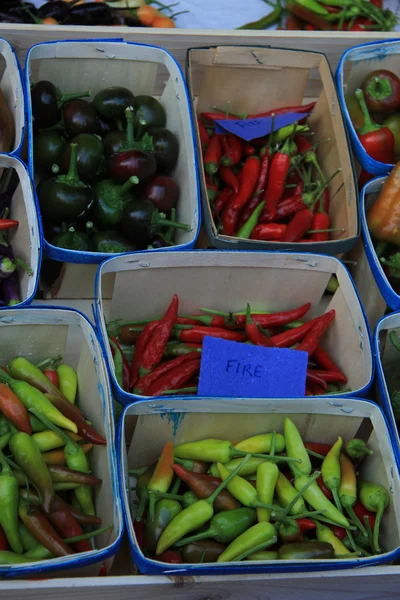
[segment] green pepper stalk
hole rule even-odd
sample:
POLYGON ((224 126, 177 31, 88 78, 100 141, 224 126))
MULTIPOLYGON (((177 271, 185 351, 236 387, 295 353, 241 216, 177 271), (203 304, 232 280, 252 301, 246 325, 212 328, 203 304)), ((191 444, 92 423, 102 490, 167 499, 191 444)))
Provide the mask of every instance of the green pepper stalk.
MULTIPOLYGON (((167 493, 174 476, 174 472, 172 467, 174 463, 174 448, 172 442, 167 442, 164 447, 148 485, 148 492, 153 491, 167 493)), ((150 520, 154 521, 154 510, 156 499, 154 495, 150 495, 149 500, 149 512, 150 520)))
POLYGON ((174 500, 184 505, 185 508, 194 504, 199 500, 195 493, 190 490, 181 495, 170 493, 165 493, 156 491, 148 490, 149 498, 153 497, 157 500, 158 499, 163 499, 174 500))
POLYGON ((389 494, 383 486, 371 482, 361 481, 359 487, 360 501, 366 509, 376 513, 376 518, 373 533, 373 549, 374 553, 379 554, 381 553, 379 542, 379 534, 380 524, 385 510, 389 504, 389 494))
POLYGON ((272 433, 260 434, 246 439, 236 444, 234 448, 238 450, 250 453, 262 453, 262 454, 271 452, 272 444, 273 440, 275 440, 275 453, 282 453, 285 449, 285 439, 283 435, 279 433, 274 432, 272 433))
POLYGON ((136 494, 139 499, 139 505, 136 520, 141 521, 149 500, 149 496, 147 487, 150 480, 154 471, 155 465, 153 465, 147 468, 146 468, 144 472, 138 476, 135 490, 136 494))
MULTIPOLYGON (((49 429, 51 429, 61 437, 65 441, 64 453, 67 466, 71 469, 81 471, 84 473, 89 473, 91 471, 88 460, 83 450, 79 444, 70 439, 68 435, 50 422, 48 419, 33 409, 30 411, 37 416, 49 429)), ((93 502, 93 491, 91 486, 85 485, 80 485, 74 489, 74 493, 78 500, 83 512, 90 515, 95 515, 95 510, 93 502)))
POLYGON ((238 30, 262 30, 266 29, 271 25, 275 23, 280 21, 282 13, 282 7, 279 0, 274 4, 267 2, 267 3, 274 7, 272 12, 269 12, 267 15, 256 21, 253 21, 241 26, 236 28, 238 30))
MULTIPOLYGON (((179 501, 175 500, 162 498, 156 502, 154 513, 154 520, 148 519, 146 521, 146 546, 150 553, 154 553, 156 549, 158 541, 162 533, 170 522, 182 511, 182 507, 179 501)), ((181 480, 178 476, 171 490, 172 495, 177 494, 178 491, 181 484, 181 480)))
MULTIPOLYGON (((259 466, 267 462, 274 464, 269 461, 268 458, 260 458, 252 456, 246 465, 240 469, 239 474, 244 477, 255 474, 259 466)), ((227 470, 231 472, 242 462, 242 458, 235 458, 230 461, 224 465, 227 470)), ((215 477, 221 477, 218 470, 217 463, 213 463, 209 468, 208 473, 215 477)))
MULTIPOLYGON (((277 481, 275 489, 275 493, 277 498, 280 505, 285 509, 292 503, 293 499, 297 496, 297 492, 290 482, 283 473, 279 472, 277 481)), ((298 516, 299 515, 306 512, 306 507, 303 499, 300 497, 288 512, 289 514, 298 516)))
MULTIPOLYGON (((45 397, 41 391, 26 381, 21 380, 22 378, 15 374, 15 371, 10 367, 14 361, 9 362, 9 375, 0 369, 0 381, 7 383, 28 410, 34 409, 44 416, 54 424, 77 434, 78 429, 75 423, 63 416, 59 410, 53 406, 49 399, 45 397)), ((46 376, 38 368, 37 370, 41 376, 48 381, 49 385, 52 385, 46 376)), ((34 365, 31 366, 36 369, 34 365)))
POLYGON ((347 454, 352 460, 359 461, 368 455, 372 455, 373 451, 369 449, 364 441, 357 438, 355 438, 346 443, 345 448, 347 454))
POLYGON ((346 509, 347 512, 363 536, 367 535, 365 528, 357 516, 353 508, 353 507, 357 500, 357 482, 355 469, 353 464, 349 458, 345 454, 341 453, 340 456, 341 478, 338 494, 341 506, 346 509))
POLYGON ((292 420, 288 418, 285 418, 284 425, 284 435, 286 446, 286 450, 288 457, 301 459, 301 463, 298 470, 307 475, 311 474, 312 468, 310 459, 300 434, 296 426, 292 420))
POLYGON ((110 180, 103 180, 97 183, 93 188, 94 201, 93 210, 93 218, 97 226, 102 229, 112 229, 117 227, 121 221, 123 209, 126 203, 133 199, 131 192, 133 187, 139 183, 139 179, 135 176, 131 176, 123 185, 119 185, 110 180))
MULTIPOLYGON (((199 528, 212 518, 214 511, 213 504, 216 498, 221 491, 226 488, 230 481, 236 476, 235 470, 232 474, 228 472, 228 476, 207 499, 199 500, 192 505, 186 508, 170 522, 162 534, 157 544, 156 555, 161 554, 171 546, 181 539, 187 534, 199 528)), ((248 454, 243 460, 243 465, 251 457, 248 454)), ((241 468, 239 464, 237 471, 241 468)))
MULTIPOLYGON (((307 489, 317 480, 321 473, 317 471, 310 476, 304 478, 304 484, 302 488, 298 490, 297 494, 293 497, 291 501, 286 508, 280 520, 284 520, 290 512, 295 505, 298 499, 302 497, 307 489)), ((321 512, 326 512, 323 508, 321 512)))
POLYGON ((72 366, 64 364, 58 365, 57 371, 59 378, 59 388, 62 394, 74 405, 76 398, 78 386, 78 381, 77 374, 75 370, 72 366))
MULTIPOLYGON (((305 501, 315 510, 323 512, 325 517, 331 520, 341 527, 349 528, 350 524, 346 517, 326 497, 316 481, 312 481, 302 494, 305 501)), ((301 491, 306 484, 310 481, 310 478, 299 470, 296 466, 292 465, 291 468, 295 477, 294 483, 297 490, 301 491)))
POLYGON ((262 548, 263 549, 276 543, 277 539, 275 527, 269 523, 261 522, 248 529, 234 540, 231 543, 221 554, 218 558, 216 562, 230 562, 244 559, 250 554, 255 551, 256 552, 262 548))
POLYGON ((210 522, 210 526, 207 530, 196 535, 185 538, 177 542, 175 546, 179 547, 202 539, 212 538, 221 543, 226 544, 230 543, 256 522, 256 511, 250 508, 242 507, 237 509, 221 512, 213 516, 210 522))
POLYGON ((339 497, 339 490, 341 479, 340 454, 343 442, 342 438, 338 436, 338 439, 329 451, 324 459, 321 468, 322 479, 326 487, 332 492, 334 500, 338 510, 342 511, 342 509, 339 497))
POLYGON ((2 451, 0 451, 0 463, 1 467, 0 480, 0 524, 3 529, 9 544, 14 553, 20 554, 23 552, 23 548, 18 528, 18 503, 19 495, 17 479, 13 475, 11 470, 4 456, 2 451))
MULTIPOLYGON (((229 441, 214 439, 207 439, 196 442, 185 443, 175 446, 174 451, 174 455, 179 458, 187 459, 202 460, 207 462, 227 464, 232 458, 245 456, 249 453, 235 448, 229 441)), ((270 457, 264 454, 251 453, 254 456, 276 462, 283 461, 300 463, 301 459, 297 457, 270 457)))
POLYGON ((50 472, 38 447, 31 436, 23 432, 15 432, 12 436, 9 442, 9 447, 16 463, 20 469, 24 472, 40 493, 42 503, 45 511, 49 512, 54 492, 54 488, 50 472))

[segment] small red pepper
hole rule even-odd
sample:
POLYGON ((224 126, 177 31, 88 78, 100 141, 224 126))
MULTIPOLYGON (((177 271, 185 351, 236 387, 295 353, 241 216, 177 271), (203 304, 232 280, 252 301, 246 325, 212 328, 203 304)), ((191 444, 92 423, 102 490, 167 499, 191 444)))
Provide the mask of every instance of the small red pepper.
MULTIPOLYGON (((274 327, 287 325, 287 324, 300 319, 307 313, 311 306, 311 303, 307 303, 296 308, 286 311, 271 313, 255 313, 251 316, 255 322, 260 324, 263 327, 274 327)), ((236 325, 245 325, 246 321, 246 314, 236 315, 236 325)))
POLYGON ((326 381, 319 376, 316 372, 310 369, 307 369, 307 375, 306 377, 308 386, 310 383, 318 385, 323 389, 325 390, 327 389, 327 385, 326 381))
POLYGON ((164 355, 166 345, 171 335, 178 314, 179 300, 177 295, 175 294, 165 314, 159 322, 158 320, 158 326, 153 332, 139 360, 139 375, 142 377, 152 371, 161 361, 164 355))
POLYGON ((300 527, 300 529, 304 534, 304 532, 316 529, 316 523, 312 520, 308 518, 301 518, 296 520, 298 521, 297 522, 300 527))
POLYGON ((272 219, 269 212, 265 210, 261 215, 260 219, 260 223, 270 223, 274 220, 279 221, 285 220, 291 217, 297 212, 307 208, 302 199, 301 193, 292 196, 281 201, 278 205, 276 210, 275 219, 272 219))
POLYGON ((387 127, 373 123, 366 105, 362 89, 357 89, 355 94, 360 104, 364 119, 364 125, 357 134, 362 145, 369 156, 375 160, 385 163, 390 164, 394 163, 394 145, 395 141, 392 131, 387 127))
POLYGON ((368 517, 369 522, 371 526, 371 529, 374 530, 376 515, 370 511, 365 508, 364 507, 358 498, 355 504, 354 503, 353 509, 355 513, 360 520, 363 525, 364 523, 364 517, 368 517))
POLYGON ((251 309, 249 304, 247 304, 246 321, 245 328, 246 334, 249 340, 255 345, 267 347, 273 347, 274 345, 270 338, 262 333, 259 328, 258 324, 252 320, 251 315, 251 309))
POLYGON ((255 240, 272 241, 282 241, 286 233, 287 228, 287 224, 280 224, 270 222, 272 223, 263 223, 256 225, 251 235, 251 239, 255 240))
POLYGON ((173 369, 175 369, 189 361, 199 357, 199 352, 194 351, 165 362, 160 365, 150 373, 139 380, 134 387, 134 394, 146 395, 149 389, 159 378, 173 369))
POLYGON ((321 475, 316 479, 317 483, 321 490, 328 499, 331 500, 333 499, 333 495, 332 493, 325 485, 322 478, 322 475, 321 475))
POLYGON ((157 329, 158 325, 158 321, 155 320, 147 324, 146 325, 141 333, 138 338, 135 346, 135 350, 132 362, 130 376, 130 390, 134 387, 137 382, 139 378, 139 366, 142 354, 144 350, 152 336, 153 332, 157 329))
POLYGON ((206 128, 202 120, 203 119, 198 118, 197 121, 198 122, 199 136, 201 144, 203 151, 206 151, 209 143, 210 141, 210 137, 206 128))
POLYGON ((303 340, 297 348, 297 350, 304 351, 311 355, 315 352, 320 340, 334 319, 335 317, 335 310, 333 309, 326 313, 320 318, 319 322, 315 324, 313 328, 308 332, 303 340))
POLYGON ((310 104, 297 106, 285 107, 274 109, 261 113, 253 115, 248 116, 249 119, 259 118, 271 116, 273 114, 278 115, 290 113, 300 113, 302 114, 311 112, 315 106, 316 102, 311 102, 310 104))
POLYGON ((305 442, 304 444, 307 449, 312 451, 323 456, 326 456, 330 450, 331 450, 332 446, 328 444, 316 442, 305 442))
POLYGON ((313 319, 306 323, 301 326, 283 332, 279 334, 273 336, 272 340, 277 347, 290 347, 298 343, 303 340, 307 333, 320 321, 322 317, 321 316, 313 319))
MULTIPOLYGON (((51 510, 47 516, 59 534, 64 538, 80 536, 83 534, 83 530, 81 526, 78 522, 72 515, 69 510, 67 505, 56 495, 54 495, 51 504, 51 510)), ((74 550, 78 552, 84 552, 92 550, 92 548, 88 540, 82 540, 71 545, 74 550)))
POLYGON ((0 219, 0 230, 7 230, 11 228, 15 227, 19 225, 19 221, 8 219, 0 219))
POLYGON ((242 157, 243 149, 243 141, 238 137, 233 134, 229 134, 222 137, 222 142, 224 154, 220 160, 220 164, 224 167, 232 167, 238 165, 242 157))
MULTIPOLYGON (((310 229, 315 232, 310 234, 310 239, 314 241, 320 242, 329 241, 329 232, 325 230, 330 229, 330 219, 329 214, 320 209, 319 211, 314 214, 312 220, 310 229)), ((323 201, 321 196, 321 202, 323 201)))
POLYGON ((319 367, 324 370, 328 371, 332 371, 336 373, 340 373, 344 377, 345 377, 338 365, 334 362, 326 350, 325 350, 319 345, 316 349, 313 355, 314 358, 317 362, 319 367))
POLYGON ((218 195, 214 203, 215 208, 216 212, 220 215, 223 211, 231 199, 234 193, 233 189, 229 187, 225 187, 218 195))
POLYGON ((161 554, 154 557, 154 560, 167 563, 170 564, 182 564, 183 562, 182 558, 179 553, 173 550, 167 550, 161 554))
POLYGON ((206 151, 204 155, 204 164, 206 173, 210 175, 215 175, 217 172, 219 167, 219 163, 222 156, 222 152, 221 135, 215 134, 211 139, 209 143, 206 151))
POLYGON ((286 178, 291 164, 290 158, 289 139, 287 139, 281 150, 275 153, 271 162, 270 174, 267 188, 262 199, 266 201, 266 208, 272 220, 274 220, 278 203, 282 199, 285 189, 286 178))
POLYGON ((233 205, 237 195, 233 195, 230 200, 224 211, 222 218, 222 231, 223 235, 232 236, 235 234, 240 214, 240 210, 234 210, 233 205))
POLYGON ((133 527, 138 545, 141 550, 145 550, 146 546, 146 526, 144 522, 135 520, 133 524, 133 527))
POLYGON ((243 334, 239 332, 221 328, 202 326, 195 326, 191 329, 186 329, 178 331, 177 336, 180 341, 186 342, 201 343, 205 336, 209 336, 233 341, 244 342, 246 338, 243 334))
POLYGON ((327 525, 338 539, 343 540, 346 536, 346 531, 345 529, 341 527, 336 525, 331 525, 329 524, 327 525))
POLYGON ((237 194, 239 190, 239 183, 237 178, 230 167, 223 167, 221 165, 218 172, 221 179, 226 185, 233 189, 233 191, 237 194))
POLYGON ((311 225, 313 220, 313 212, 309 208, 305 208, 295 213, 293 217, 288 226, 287 230, 283 239, 284 242, 296 242, 300 239, 311 229, 311 225))
POLYGON ((153 396, 161 395, 165 391, 178 388, 191 379, 200 369, 200 358, 195 358, 184 363, 178 367, 170 371, 159 378, 151 385, 148 391, 148 395, 153 396))
POLYGON ((50 381, 58 388, 59 386, 59 379, 57 371, 54 369, 45 369, 43 372, 50 381))
POLYGON ((347 383, 347 379, 345 375, 341 372, 330 371, 314 370, 313 373, 326 383, 347 383))
POLYGON ((270 159, 270 155, 268 147, 262 159, 257 182, 253 193, 251 197, 244 207, 240 215, 239 226, 240 227, 249 220, 255 209, 259 205, 262 200, 262 196, 267 184, 269 171, 270 159))
POLYGON ((297 134, 294 139, 298 149, 299 154, 304 154, 309 151, 313 149, 313 146, 310 141, 307 137, 299 134, 297 134))
POLYGON ((246 159, 242 172, 239 192, 235 196, 232 202, 232 210, 236 211, 240 211, 250 199, 251 194, 252 194, 257 183, 260 169, 260 162, 259 158, 255 156, 251 156, 246 159))

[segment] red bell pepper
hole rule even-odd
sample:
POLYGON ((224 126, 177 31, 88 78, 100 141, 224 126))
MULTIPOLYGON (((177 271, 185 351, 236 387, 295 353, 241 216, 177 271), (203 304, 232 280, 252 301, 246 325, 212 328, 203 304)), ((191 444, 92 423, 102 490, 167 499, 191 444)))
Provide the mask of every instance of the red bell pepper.
POLYGON ((389 164, 394 163, 394 145, 395 141, 392 131, 387 127, 373 123, 370 116, 364 97, 362 89, 357 89, 355 94, 360 104, 364 119, 364 125, 358 133, 359 140, 367 153, 374 160, 389 164))

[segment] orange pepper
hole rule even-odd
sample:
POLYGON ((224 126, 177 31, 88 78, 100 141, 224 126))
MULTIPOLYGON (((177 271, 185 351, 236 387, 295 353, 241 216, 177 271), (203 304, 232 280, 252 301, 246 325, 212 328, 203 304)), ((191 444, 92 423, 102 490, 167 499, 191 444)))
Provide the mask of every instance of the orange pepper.
POLYGON ((145 5, 138 8, 136 13, 139 20, 142 24, 148 26, 152 26, 154 22, 157 18, 161 17, 160 13, 153 7, 149 5, 145 5))
POLYGON ((155 19, 152 25, 152 27, 159 28, 175 28, 176 26, 174 22, 171 18, 167 17, 162 17, 162 16, 155 19))
POLYGON ((400 162, 398 162, 388 177, 382 189, 378 198, 368 212, 367 217, 367 222, 371 235, 378 240, 388 242, 400 246, 400 162))

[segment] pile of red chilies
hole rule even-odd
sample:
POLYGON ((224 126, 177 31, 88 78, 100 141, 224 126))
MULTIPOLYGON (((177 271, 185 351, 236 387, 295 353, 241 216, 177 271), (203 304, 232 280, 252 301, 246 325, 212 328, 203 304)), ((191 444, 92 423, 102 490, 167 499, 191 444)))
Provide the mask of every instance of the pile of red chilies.
POLYGON ((335 318, 335 309, 306 322, 300 321, 310 309, 310 302, 292 310, 273 313, 252 313, 249 304, 245 312, 227 313, 204 308, 200 309, 202 315, 178 316, 179 303, 178 296, 174 295, 165 315, 150 321, 132 322, 113 321, 107 325, 111 343, 122 358, 122 386, 125 391, 145 396, 197 393, 198 380, 203 339, 208 336, 267 347, 292 348, 307 352, 309 356, 306 395, 315 395, 337 392, 340 385, 347 383, 347 378, 320 344, 321 339, 335 318), (135 345, 131 364, 129 358, 129 348, 121 348, 130 342, 135 345))
MULTIPOLYGON (((316 147, 312 145, 307 136, 310 132, 306 119, 274 131, 273 123, 270 136, 254 139, 248 144, 234 134, 216 134, 214 121, 224 119, 237 119, 238 115, 216 112, 202 112, 198 118, 198 125, 203 157, 208 197, 215 225, 220 234, 261 241, 290 242, 323 242, 329 240, 329 232, 345 230, 330 229, 328 185, 338 171, 326 180, 316 156, 316 147)), ((288 113, 309 113, 316 103, 306 105, 282 108, 246 117, 251 118, 273 116, 288 113)))

